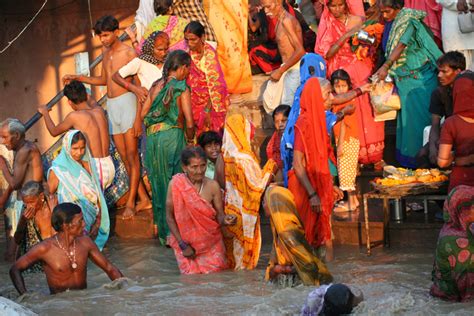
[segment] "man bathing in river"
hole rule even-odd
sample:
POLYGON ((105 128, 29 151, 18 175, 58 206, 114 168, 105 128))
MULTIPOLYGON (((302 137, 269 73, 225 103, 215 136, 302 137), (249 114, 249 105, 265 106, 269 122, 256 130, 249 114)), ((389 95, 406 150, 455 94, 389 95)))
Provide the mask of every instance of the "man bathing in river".
POLYGON ((83 289, 87 288, 87 262, 89 258, 108 275, 111 280, 113 280, 124 277, 120 270, 110 263, 88 236, 83 235, 85 225, 80 207, 72 203, 62 203, 57 205, 53 211, 51 222, 53 227, 58 233, 52 237, 45 240, 35 246, 23 256, 18 259, 10 269, 10 276, 15 287, 20 294, 24 294, 27 290, 21 273, 36 262, 42 262, 43 267, 51 294, 54 294, 68 290, 77 289, 83 289))

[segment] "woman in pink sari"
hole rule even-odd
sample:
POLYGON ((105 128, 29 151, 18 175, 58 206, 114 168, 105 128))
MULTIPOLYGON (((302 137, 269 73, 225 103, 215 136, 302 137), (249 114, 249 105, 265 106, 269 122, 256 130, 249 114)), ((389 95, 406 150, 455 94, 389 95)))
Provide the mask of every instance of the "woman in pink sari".
MULTIPOLYGON (((315 52, 325 57, 327 64, 327 75, 329 79, 332 73, 337 70, 342 68, 350 75, 352 83, 356 86, 361 86, 367 83, 374 67, 373 62, 371 58, 366 58, 359 60, 356 55, 351 49, 350 42, 351 37, 360 29, 363 24, 363 18, 364 14, 363 5, 361 0, 327 0, 321 19, 315 48, 315 52)), ((375 122, 372 108, 367 94, 363 94, 354 100, 356 107, 356 115, 359 122, 359 139, 360 143, 359 162, 364 164, 377 163, 381 161, 383 157, 384 141, 384 122, 375 122)))
POLYGON ((441 28, 441 22, 442 6, 435 0, 405 0, 405 4, 404 7, 423 11, 427 13, 427 15, 424 20, 425 24, 430 28, 433 33, 436 44, 441 48, 442 47, 441 28))

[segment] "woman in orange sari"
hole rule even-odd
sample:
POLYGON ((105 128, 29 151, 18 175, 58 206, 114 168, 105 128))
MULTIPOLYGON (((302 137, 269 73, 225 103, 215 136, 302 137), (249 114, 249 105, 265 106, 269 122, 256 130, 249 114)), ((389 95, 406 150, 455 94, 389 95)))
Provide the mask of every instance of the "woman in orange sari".
POLYGON ((324 102, 318 78, 311 78, 306 83, 301 96, 300 115, 295 125, 295 135, 293 169, 288 172, 288 188, 295 198, 295 202, 305 229, 305 235, 309 244, 315 248, 326 246, 326 258, 329 262, 333 258, 330 221, 331 214, 335 199, 334 192, 341 194, 340 190, 333 187, 333 182, 329 167, 329 157, 332 149, 328 135, 326 125, 324 102))
MULTIPOLYGON (((365 58, 360 61, 352 50, 349 42, 352 36, 362 27, 364 12, 361 0, 327 0, 321 19, 315 48, 315 52, 326 58, 328 71, 327 74, 329 79, 332 73, 338 69, 344 69, 350 76, 354 86, 361 86, 366 83, 374 68, 372 58, 365 58)), ((376 163, 381 161, 383 157, 384 141, 384 122, 375 122, 371 105, 367 94, 363 94, 353 101, 356 108, 356 115, 359 121, 359 135, 360 143, 359 162, 365 164, 376 163)))
POLYGON ((216 50, 209 44, 205 42, 205 31, 203 25, 198 22, 194 21, 187 25, 184 31, 185 41, 189 47, 189 51, 192 61, 190 72, 187 83, 191 89, 191 98, 193 113, 193 117, 197 130, 196 135, 198 136, 203 132, 211 130, 220 133, 224 125, 226 113, 230 101, 226 83, 224 77, 217 55, 216 50))

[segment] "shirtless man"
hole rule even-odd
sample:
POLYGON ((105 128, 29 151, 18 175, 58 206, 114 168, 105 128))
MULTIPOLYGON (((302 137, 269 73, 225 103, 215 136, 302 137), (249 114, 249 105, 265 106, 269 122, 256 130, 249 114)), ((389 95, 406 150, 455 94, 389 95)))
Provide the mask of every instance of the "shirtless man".
MULTIPOLYGON (((277 83, 285 73, 283 85, 283 91, 280 101, 275 98, 271 101, 265 100, 268 108, 266 112, 271 112, 280 104, 293 104, 294 95, 300 83, 299 72, 299 63, 301 58, 305 53, 303 45, 303 39, 302 30, 298 20, 286 11, 283 6, 281 0, 261 0, 261 5, 267 16, 278 19, 275 29, 277 46, 283 62, 279 68, 273 71, 270 75, 270 80, 277 83)), ((276 92, 271 90, 267 92, 272 94, 276 92)), ((271 85, 267 89, 272 87, 275 85, 271 85)), ((279 90, 274 88, 272 90, 279 90)))
POLYGON ((137 56, 135 51, 130 47, 121 42, 118 38, 119 32, 119 23, 113 16, 104 16, 97 21, 94 27, 95 34, 98 35, 103 46, 102 52, 103 56, 103 66, 101 75, 94 77, 88 77, 81 75, 65 75, 62 80, 66 83, 75 80, 93 85, 106 85, 108 98, 107 105, 109 124, 109 129, 113 137, 114 142, 125 166, 130 179, 129 194, 125 210, 123 214, 123 218, 131 218, 138 211, 151 208, 151 203, 144 186, 140 178, 140 163, 138 153, 138 138, 141 134, 142 130, 142 123, 140 119, 141 106, 137 101, 136 96, 125 88, 114 82, 112 78, 113 74, 137 56), (140 202, 136 207, 136 201, 137 191, 139 196, 140 202))
POLYGON ((16 228, 17 223, 23 208, 23 203, 20 195, 10 197, 13 192, 20 189, 26 182, 31 181, 42 182, 43 178, 43 169, 40 152, 36 145, 30 142, 25 139, 25 127, 18 119, 8 118, 0 124, 0 137, 2 142, 8 150, 14 150, 13 172, 11 172, 4 157, 0 156, 0 169, 4 177, 8 184, 8 188, 3 193, 0 197, 0 209, 6 208, 6 225, 5 229, 7 238, 7 251, 4 258, 9 261, 13 259, 16 247, 13 238, 16 228))
MULTIPOLYGON (((34 246, 43 240, 52 236, 55 232, 51 225, 51 209, 44 195, 43 185, 39 182, 29 181, 22 187, 21 192, 22 199, 25 206, 18 223, 14 238, 16 243, 20 248, 21 253, 24 254, 30 250, 34 246)), ((40 271, 42 270, 39 265, 34 265, 38 267, 32 271, 40 271)))
POLYGON ((118 268, 111 264, 99 250, 93 241, 88 236, 82 235, 85 225, 80 207, 72 203, 61 203, 54 208, 51 221, 54 228, 58 233, 52 237, 45 240, 35 246, 27 253, 18 259, 13 265, 10 270, 10 276, 15 287, 21 295, 27 292, 21 272, 37 262, 42 262, 48 285, 52 294, 74 289, 83 289, 87 288, 87 263, 89 258, 108 275, 111 280, 113 280, 123 277, 123 275, 118 268))
POLYGON ((88 96, 84 85, 80 81, 73 80, 64 87, 64 94, 67 98, 69 104, 74 111, 68 114, 63 121, 56 125, 50 117, 49 110, 46 106, 42 106, 38 110, 43 116, 48 130, 52 136, 57 136, 71 129, 76 129, 85 135, 94 162, 99 172, 102 188, 104 189, 111 185, 115 175, 115 169, 112 158, 109 153, 109 147, 110 143, 108 131, 108 123, 103 109, 98 105, 91 107, 87 102, 88 96))

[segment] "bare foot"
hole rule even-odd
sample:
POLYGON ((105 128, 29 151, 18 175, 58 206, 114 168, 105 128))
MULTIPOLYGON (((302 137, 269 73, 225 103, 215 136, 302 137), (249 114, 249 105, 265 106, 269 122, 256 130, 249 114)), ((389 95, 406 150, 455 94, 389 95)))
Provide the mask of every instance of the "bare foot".
POLYGON ((134 209, 130 207, 126 207, 123 213, 122 214, 122 219, 126 220, 131 219, 134 217, 135 213, 134 209))
POLYGON ((146 200, 148 201, 139 202, 136 206, 136 211, 137 213, 141 211, 146 210, 152 209, 152 202, 151 204, 150 200, 146 200))

